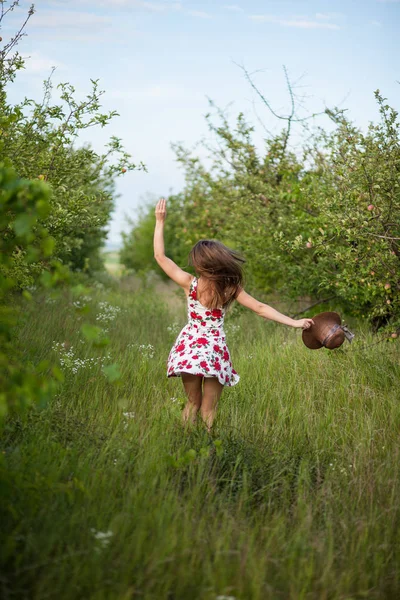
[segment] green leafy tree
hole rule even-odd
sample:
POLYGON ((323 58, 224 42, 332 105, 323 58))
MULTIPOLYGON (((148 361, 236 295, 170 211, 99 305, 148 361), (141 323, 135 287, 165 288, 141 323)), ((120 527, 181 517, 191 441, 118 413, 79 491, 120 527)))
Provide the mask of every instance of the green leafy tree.
MULTIPOLYGON (((57 258, 73 269, 95 270, 101 266, 100 250, 107 235, 107 227, 114 204, 116 176, 143 166, 134 164, 118 138, 112 137, 104 153, 100 154, 88 146, 77 147, 78 136, 86 129, 97 126, 104 127, 117 115, 116 111, 102 113, 100 101, 104 92, 99 89, 98 81, 91 80, 92 89, 86 97, 79 99, 73 86, 64 82, 56 86, 61 99, 58 104, 52 103, 52 76, 44 84, 44 95, 40 102, 26 98, 18 104, 12 105, 7 101, 6 86, 23 66, 23 61, 14 48, 22 38, 24 27, 35 11, 32 6, 19 31, 0 53, 0 154, 7 165, 13 167, 22 178, 45 180, 51 188, 50 202, 51 210, 43 223, 54 239, 54 253, 57 258)), ((40 270, 40 265, 23 265, 24 256, 20 254, 15 260, 15 279, 20 288, 29 285, 40 270)), ((1 1, 3 12, 0 18, 18 6, 19 2, 12 3, 6 12, 1 1)))
MULTIPOLYGON (((395 336, 400 332, 400 285, 399 274, 400 204, 399 123, 397 114, 377 91, 376 96, 381 118, 364 133, 344 117, 343 110, 326 110, 335 128, 329 133, 321 128, 310 134, 302 152, 295 154, 290 150, 289 141, 293 124, 300 121, 293 106, 281 133, 265 139, 265 148, 260 151, 253 140, 254 129, 240 113, 233 127, 221 111, 217 111, 217 126, 211 114, 207 116, 210 129, 217 143, 209 149, 209 167, 181 146, 175 146, 178 159, 185 171, 186 181, 180 197, 179 215, 170 222, 170 236, 178 240, 182 248, 188 248, 201 237, 217 238, 243 252, 248 260, 247 279, 251 288, 266 292, 276 290, 287 299, 310 298, 310 307, 324 304, 367 319, 377 329, 384 327, 395 336)), ((135 253, 136 233, 141 231, 140 248, 151 248, 151 214, 146 214, 146 228, 141 219, 136 223, 131 240, 131 249, 135 253)), ((138 255, 142 267, 150 263, 142 261, 138 255)), ((173 247, 166 246, 172 257, 173 247)))
MULTIPOLYGON (((19 313, 10 300, 10 291, 17 285, 13 278, 15 271, 14 255, 24 253, 26 263, 41 261, 43 266, 40 282, 47 287, 52 287, 66 278, 67 274, 60 263, 51 259, 54 244, 54 240, 40 223, 44 220, 51 210, 49 186, 43 182, 25 180, 18 177, 15 171, 0 164, 0 308, 0 424, 7 414, 23 410, 34 404, 46 402, 53 392, 57 381, 63 378, 58 368, 53 368, 49 374, 49 364, 44 362, 36 366, 28 366, 24 363, 20 352, 16 346, 14 336, 15 327, 18 321, 19 313)), ((24 291, 26 298, 30 298, 29 292, 24 291)))

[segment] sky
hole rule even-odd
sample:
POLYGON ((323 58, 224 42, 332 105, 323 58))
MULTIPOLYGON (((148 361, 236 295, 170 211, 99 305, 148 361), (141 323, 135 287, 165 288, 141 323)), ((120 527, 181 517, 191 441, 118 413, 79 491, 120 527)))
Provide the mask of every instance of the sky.
MULTIPOLYGON (((262 147, 265 128, 277 133, 280 125, 265 108, 245 79, 240 64, 251 73, 255 83, 277 112, 285 115, 290 107, 282 66, 286 66, 297 95, 302 96, 303 116, 335 106, 347 109, 348 116, 363 129, 379 117, 373 93, 378 87, 393 107, 400 109, 399 61, 400 51, 400 0, 279 0, 205 0, 201 1, 79 0, 39 0, 18 51, 27 58, 26 67, 9 89, 9 100, 18 101, 26 96, 39 100, 42 94, 42 83, 55 65, 54 83, 69 81, 76 88, 78 97, 84 97, 90 88, 90 79, 99 79, 101 88, 106 91, 102 103, 106 110, 116 110, 119 114, 106 129, 87 129, 81 141, 92 145, 99 152, 112 134, 120 137, 135 161, 146 163, 147 172, 130 172, 119 178, 117 185, 118 196, 108 238, 109 243, 119 245, 122 231, 128 229, 127 216, 135 217, 139 207, 152 198, 181 191, 184 184, 184 174, 176 161, 171 143, 180 143, 204 157, 206 152, 197 146, 200 140, 209 137, 205 116, 209 109, 209 97, 219 107, 228 110, 231 120, 241 111, 256 128, 255 141, 262 147)), ((6 42, 32 3, 20 0, 20 7, 5 18, 1 34, 6 42)), ((327 116, 316 117, 316 125, 328 126, 327 116)), ((294 137, 301 144, 301 130, 294 137)))

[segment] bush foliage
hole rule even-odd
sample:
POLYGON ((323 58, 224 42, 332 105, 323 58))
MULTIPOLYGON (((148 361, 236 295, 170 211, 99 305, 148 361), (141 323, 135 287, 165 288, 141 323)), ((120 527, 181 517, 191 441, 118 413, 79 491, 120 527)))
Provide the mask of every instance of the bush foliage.
MULTIPOLYGON (((115 177, 143 165, 135 165, 123 147, 120 139, 112 136, 103 154, 88 146, 77 147, 77 140, 84 130, 93 127, 106 127, 117 113, 113 111, 107 113, 101 112, 101 92, 98 81, 91 79, 91 90, 83 99, 78 99, 75 88, 70 83, 62 83, 57 86, 58 102, 53 101, 52 75, 45 81, 43 97, 39 101, 27 98, 16 104, 10 104, 7 97, 6 88, 15 78, 25 64, 17 52, 12 53, 23 34, 23 28, 0 52, 0 154, 5 165, 13 168, 21 178, 45 180, 49 185, 49 212, 40 220, 54 240, 54 256, 72 269, 93 271, 101 267, 100 250, 106 238, 108 224, 114 204, 115 190, 115 177)), ((26 264, 24 251, 13 257, 15 265, 14 279, 19 288, 32 284, 42 265, 26 264)), ((19 2, 11 4, 11 10, 17 6, 19 2)), ((32 8, 27 18, 34 16, 32 8)))
MULTIPOLYGON (((107 125, 116 113, 102 113, 100 102, 101 94, 97 81, 91 80, 92 90, 83 100, 78 100, 73 85, 64 82, 58 86, 59 103, 53 103, 51 77, 44 83, 44 95, 40 102, 26 98, 16 104, 9 103, 7 90, 24 66, 24 61, 16 49, 24 34, 25 26, 34 13, 33 5, 20 29, 0 50, 0 351, 0 421, 11 412, 19 411, 33 404, 44 404, 51 395, 62 373, 47 362, 28 363, 15 339, 16 329, 23 315, 15 309, 15 294, 22 291, 26 298, 32 297, 27 288, 40 285, 52 289, 60 282, 65 282, 71 270, 92 271, 102 266, 99 251, 104 242, 107 226, 114 203, 116 175, 136 168, 118 138, 112 137, 105 152, 101 155, 88 146, 79 147, 75 144, 81 132, 89 127, 107 125)), ((0 26, 7 14, 19 7, 19 1, 15 0, 7 6, 0 0, 0 26)))
MULTIPOLYGON (((310 297, 317 301, 329 301, 349 314, 365 317, 377 328, 387 325, 391 329, 400 329, 400 145, 398 115, 377 90, 375 94, 381 118, 364 133, 339 111, 327 111, 334 124, 332 132, 318 128, 299 154, 292 153, 288 143, 290 128, 265 140, 265 149, 260 151, 253 140, 254 128, 239 114, 234 128, 220 112, 220 122, 216 126, 208 116, 210 128, 218 141, 211 154, 212 164, 208 168, 197 158, 180 146, 176 147, 177 157, 185 171, 186 183, 181 193, 170 198, 172 214, 168 222, 168 242, 166 247, 171 257, 185 263, 187 249, 200 238, 218 238, 244 253, 249 262, 248 277, 250 287, 266 292, 275 289, 289 298, 310 297)), ((150 267, 152 207, 144 213, 125 238, 122 259, 136 268, 150 267)))

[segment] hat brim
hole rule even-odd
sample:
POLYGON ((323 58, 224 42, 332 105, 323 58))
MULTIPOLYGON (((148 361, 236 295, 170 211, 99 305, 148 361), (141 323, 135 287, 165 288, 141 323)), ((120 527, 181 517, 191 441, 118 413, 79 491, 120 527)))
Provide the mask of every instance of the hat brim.
POLYGON ((319 349, 323 346, 317 337, 319 330, 322 325, 328 324, 332 326, 336 324, 341 325, 341 318, 339 314, 335 312, 328 311, 319 314, 312 317, 314 324, 309 328, 303 330, 302 335, 302 339, 304 344, 310 349, 319 349))

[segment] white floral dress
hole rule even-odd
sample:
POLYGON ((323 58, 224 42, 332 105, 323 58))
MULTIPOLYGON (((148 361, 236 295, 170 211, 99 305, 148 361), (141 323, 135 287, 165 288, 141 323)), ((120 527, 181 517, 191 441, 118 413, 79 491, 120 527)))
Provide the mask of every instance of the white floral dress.
POLYGON ((197 298, 197 291, 198 279, 194 278, 191 284, 188 299, 188 322, 178 336, 175 343, 170 352, 167 367, 167 377, 176 377, 184 373, 188 373, 204 377, 217 377, 220 383, 226 386, 233 386, 237 384, 240 378, 232 366, 229 351, 226 344, 225 333, 223 327, 224 323, 225 309, 210 309, 202 305, 197 298))

